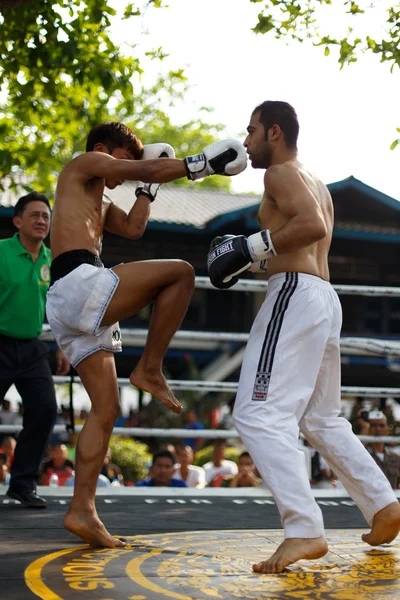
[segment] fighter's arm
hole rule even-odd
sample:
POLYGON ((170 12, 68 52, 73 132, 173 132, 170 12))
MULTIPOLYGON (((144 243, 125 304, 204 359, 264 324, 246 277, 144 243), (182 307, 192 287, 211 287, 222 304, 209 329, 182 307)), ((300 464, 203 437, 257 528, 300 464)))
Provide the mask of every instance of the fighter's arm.
MULTIPOLYGON (((256 263, 269 260, 277 255, 292 252, 312 244, 325 237, 327 230, 319 203, 315 197, 306 185, 295 167, 290 165, 277 165, 272 167, 267 171, 264 182, 266 195, 274 200, 278 209, 287 219, 284 225, 274 232, 264 229, 248 237, 228 235, 213 239, 207 259, 207 263, 210 279, 214 286, 220 289, 228 288, 234 285, 238 280, 238 275, 256 263)), ((259 215, 261 223, 267 222, 267 218, 262 217, 267 204, 262 204, 259 215)))
MULTIPOLYGON (((306 184, 295 166, 285 164, 273 166, 266 172, 264 180, 266 194, 274 200, 278 209, 287 219, 286 223, 277 230, 271 233, 271 240, 276 253, 281 254, 292 252, 310 245, 324 238, 327 232, 326 226, 321 208, 316 198, 306 184)), ((261 207, 260 219, 263 223, 263 207, 261 207)))
POLYGON ((76 175, 86 181, 95 177, 121 181, 127 180, 140 181, 147 183, 166 183, 187 176, 185 164, 183 160, 171 159, 137 160, 117 159, 105 153, 93 151, 81 155, 68 164, 70 168, 74 167, 76 175))
POLYGON ((141 238, 145 230, 150 214, 150 209, 151 203, 148 196, 141 194, 135 199, 136 200, 128 214, 122 208, 111 202, 107 212, 104 228, 111 233, 130 239, 137 239, 141 238))

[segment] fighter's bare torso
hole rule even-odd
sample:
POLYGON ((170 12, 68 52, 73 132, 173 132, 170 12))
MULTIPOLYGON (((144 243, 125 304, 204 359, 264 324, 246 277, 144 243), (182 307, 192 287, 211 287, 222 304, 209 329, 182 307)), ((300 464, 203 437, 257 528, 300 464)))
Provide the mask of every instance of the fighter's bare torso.
MULTIPOLYGON (((273 258, 268 260, 268 272, 269 276, 282 272, 299 272, 311 274, 329 281, 328 256, 332 235, 334 217, 332 200, 328 189, 317 177, 309 172, 297 161, 289 161, 298 171, 305 184, 316 199, 321 209, 327 232, 326 236, 319 241, 296 251, 280 254, 273 258)), ((269 229, 272 233, 280 229, 289 219, 280 211, 274 198, 270 196, 267 189, 263 196, 258 215, 259 222, 262 229, 269 229)))
MULTIPOLYGON (((111 203, 103 198, 106 179, 99 177, 88 177, 86 173, 86 165, 91 161, 102 158, 101 153, 91 152, 79 156, 66 165, 59 177, 55 195, 55 201, 52 220, 51 241, 51 250, 53 259, 60 254, 67 251, 78 249, 86 249, 100 256, 103 232, 108 211, 111 203)), ((115 152, 115 158, 132 160, 130 153, 122 149, 115 152)), ((123 181, 114 181, 112 186, 119 185, 123 181)))

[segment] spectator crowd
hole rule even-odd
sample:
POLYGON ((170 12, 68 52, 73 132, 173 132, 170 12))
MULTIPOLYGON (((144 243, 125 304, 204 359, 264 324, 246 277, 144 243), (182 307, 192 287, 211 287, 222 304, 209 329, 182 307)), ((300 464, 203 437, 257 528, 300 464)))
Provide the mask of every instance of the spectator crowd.
MULTIPOLYGON (((124 479, 123 468, 114 462, 111 447, 107 452, 98 482, 99 487, 134 485, 141 487, 161 486, 166 487, 185 487, 201 489, 208 487, 236 488, 241 487, 265 487, 249 453, 241 446, 232 447, 224 439, 217 439, 206 446, 201 438, 184 438, 177 443, 165 443, 153 450, 153 454, 147 465, 147 476, 133 481, 124 479)), ((62 486, 74 486, 74 435, 66 430, 65 433, 53 435, 40 469, 39 485, 62 486)), ((354 429, 359 435, 382 436, 390 435, 396 425, 389 410, 385 412, 375 409, 366 412, 357 403, 350 419, 354 429)), ((305 440, 299 440, 299 448, 304 454, 311 486, 315 488, 341 488, 341 483, 322 456, 305 440)), ((368 451, 385 474, 394 489, 400 488, 400 446, 377 441, 365 443, 368 451)), ((9 485, 10 473, 18 440, 18 434, 9 435, 2 433, 0 437, 0 485, 9 485)), ((10 401, 5 400, 0 411, 0 422, 4 425, 15 425, 22 414, 21 408, 16 412, 11 411, 10 401)), ((191 428, 198 430, 204 429, 204 425, 198 421, 196 413, 190 410, 185 419, 186 429, 191 428)), ((128 422, 130 426, 137 426, 141 417, 130 410, 128 417, 120 423, 128 422)), ((63 407, 56 421, 67 424, 69 416, 67 409, 63 407)), ((87 413, 83 409, 77 417, 77 423, 84 423, 87 413)))

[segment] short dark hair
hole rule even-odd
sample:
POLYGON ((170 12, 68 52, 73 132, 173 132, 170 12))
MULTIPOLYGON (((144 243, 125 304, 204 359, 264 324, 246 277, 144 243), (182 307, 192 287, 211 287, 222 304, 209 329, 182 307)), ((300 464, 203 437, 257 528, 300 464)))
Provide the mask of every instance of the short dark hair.
POLYGON ((251 457, 250 453, 247 451, 243 451, 238 458, 239 461, 242 458, 249 458, 254 462, 252 458, 251 457))
POLYGON ((25 209, 28 204, 33 201, 39 201, 44 203, 51 210, 50 204, 47 196, 41 193, 33 191, 33 192, 19 198, 14 208, 14 216, 21 216, 25 209))
POLYGON ((122 123, 118 122, 106 122, 93 127, 88 136, 86 144, 86 152, 93 151, 96 144, 101 143, 107 147, 111 154, 115 148, 127 148, 133 155, 136 160, 140 160, 143 155, 143 144, 132 130, 122 123))
POLYGON ((173 466, 176 463, 175 458, 173 454, 168 450, 158 450, 153 456, 152 464, 154 465, 155 464, 157 459, 160 458, 167 458, 171 460, 173 466))
POLYGON ((267 139, 268 131, 273 125, 278 125, 281 129, 284 135, 286 145, 290 148, 296 147, 299 130, 299 125, 297 115, 294 108, 289 103, 281 101, 265 101, 254 109, 252 114, 259 112, 260 114, 260 121, 263 125, 265 130, 265 139, 267 139))

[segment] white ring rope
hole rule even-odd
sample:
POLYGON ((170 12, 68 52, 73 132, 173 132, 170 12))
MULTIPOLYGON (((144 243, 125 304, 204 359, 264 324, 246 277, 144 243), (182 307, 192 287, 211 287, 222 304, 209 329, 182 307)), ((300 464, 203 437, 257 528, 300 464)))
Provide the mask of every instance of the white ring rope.
MULTIPOLYGON (((224 392, 232 393, 236 392, 239 382, 202 381, 204 380, 168 380, 168 384, 173 390, 182 391, 224 392)), ((366 398, 393 398, 400 397, 400 388, 395 388, 385 387, 379 388, 360 386, 341 386, 342 397, 353 397, 358 396, 366 398)), ((55 385, 70 384, 68 383, 81 384, 79 377, 65 376, 53 376, 55 385)), ((129 378, 118 378, 118 382, 119 386, 131 386, 129 378)))
MULTIPOLYGON (((115 427, 113 430, 113 435, 141 437, 181 438, 222 439, 240 438, 236 430, 218 430, 214 429, 210 430, 197 430, 173 428, 169 429, 155 428, 115 427)), ((358 438, 362 441, 377 443, 382 442, 400 444, 400 436, 373 436, 359 435, 358 438)), ((22 430, 22 425, 0 425, 0 432, 11 433, 17 433, 22 430)), ((65 425, 54 425, 53 433, 65 433, 66 429, 65 425)), ((80 432, 84 425, 75 425, 75 432, 80 432)))
MULTIPOLYGON (((371 296, 394 297, 400 297, 400 287, 378 286, 367 286, 351 285, 333 284, 332 286, 339 295, 352 295, 371 296)), ((234 286, 225 291, 266 292, 268 287, 268 282, 258 280, 242 279, 234 286)), ((195 280, 196 288, 201 289, 211 289, 215 291, 217 290, 211 283, 208 277, 203 277, 197 276, 195 280)))
MULTIPOLYGON (((187 342, 191 343, 196 342, 205 348, 211 349, 214 342, 214 348, 218 348, 218 344, 225 343, 246 343, 249 337, 249 333, 214 332, 181 330, 176 332, 171 342, 170 347, 183 347, 187 348, 187 342)), ((340 341, 341 352, 352 354, 358 354, 363 353, 369 356, 381 356, 400 357, 400 341, 381 340, 373 338, 343 337, 340 341)), ((148 329, 124 328, 121 331, 123 342, 127 347, 143 347, 147 339, 148 329)), ((53 341, 54 337, 48 325, 44 325, 43 328, 44 333, 40 336, 43 341, 53 341)))

